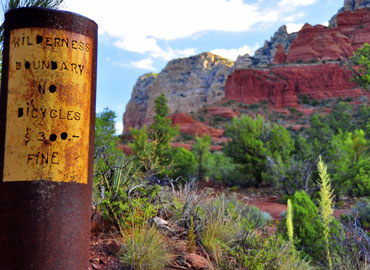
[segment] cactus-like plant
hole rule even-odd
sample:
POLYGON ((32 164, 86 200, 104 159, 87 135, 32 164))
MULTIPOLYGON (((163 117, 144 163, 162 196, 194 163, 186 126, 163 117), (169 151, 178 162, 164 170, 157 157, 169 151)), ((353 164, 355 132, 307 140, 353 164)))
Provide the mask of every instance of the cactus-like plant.
POLYGON ((323 226, 323 230, 326 250, 327 259, 329 264, 330 269, 332 269, 332 264, 330 252, 329 247, 329 243, 330 223, 332 222, 333 216, 333 192, 331 187, 330 178, 327 172, 327 168, 320 156, 318 164, 318 170, 320 178, 318 182, 320 187, 320 213, 323 226))
POLYGON ((294 239, 293 222, 293 211, 290 199, 288 199, 287 205, 287 209, 286 224, 288 237, 291 244, 293 256, 295 255, 294 239))

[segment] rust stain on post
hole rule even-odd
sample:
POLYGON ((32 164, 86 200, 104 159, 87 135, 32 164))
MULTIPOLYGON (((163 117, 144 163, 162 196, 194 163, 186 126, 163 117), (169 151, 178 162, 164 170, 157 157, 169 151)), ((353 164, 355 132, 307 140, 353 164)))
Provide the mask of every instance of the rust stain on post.
POLYGON ((87 183, 90 117, 90 97, 91 83, 92 41, 89 37, 72 32, 45 28, 21 28, 10 31, 7 120, 6 126, 4 170, 3 175, 3 181, 25 181, 44 180, 60 182, 72 182, 87 183))

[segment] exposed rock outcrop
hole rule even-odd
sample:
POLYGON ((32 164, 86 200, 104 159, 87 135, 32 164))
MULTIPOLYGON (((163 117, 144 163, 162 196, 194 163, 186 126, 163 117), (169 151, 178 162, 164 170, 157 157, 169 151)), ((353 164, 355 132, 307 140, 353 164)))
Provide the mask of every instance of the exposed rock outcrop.
POLYGON ((129 127, 141 127, 145 124, 152 124, 154 113, 154 99, 164 92, 168 100, 168 104, 171 114, 179 111, 187 113, 198 110, 206 104, 211 104, 224 99, 224 87, 226 78, 230 73, 234 62, 210 53, 203 53, 199 55, 170 61, 164 69, 157 75, 150 74, 140 77, 134 88, 131 99, 127 106, 124 116, 124 132, 127 132, 129 127))
POLYGON ((356 11, 351 11, 338 14, 337 19, 337 27, 338 31, 339 31, 345 35, 350 39, 353 50, 354 50, 360 47, 365 43, 370 43, 370 12, 366 9, 361 9, 356 11))
POLYGON ((124 132, 128 132, 130 127, 140 127, 144 125, 144 121, 146 116, 149 99, 149 88, 153 83, 156 77, 156 75, 152 73, 148 73, 138 78, 133 90, 130 101, 127 105, 123 120, 124 128, 124 132))
POLYGON ((227 119, 231 119, 239 115, 239 113, 234 111, 233 108, 229 107, 209 107, 208 110, 208 115, 212 117, 218 117, 216 116, 222 117, 227 119))
POLYGON ((336 28, 329 28, 321 25, 313 26, 305 24, 298 34, 298 36, 291 46, 286 58, 286 62, 290 63, 315 61, 322 60, 330 60, 345 59, 352 55, 353 51, 350 38, 343 34, 336 28))
POLYGON ((265 42, 264 46, 256 51, 254 56, 252 59, 254 66, 265 66, 271 63, 274 59, 274 57, 280 45, 286 54, 289 50, 290 46, 297 36, 297 33, 293 33, 289 34, 285 25, 282 25, 270 40, 265 42))
POLYGON ((345 0, 344 4, 343 11, 351 11, 358 10, 358 9, 370 7, 370 0, 345 0))
POLYGON ((248 104, 257 103, 265 101, 276 109, 287 107, 298 107, 298 96, 307 95, 314 99, 320 100, 335 97, 360 97, 366 94, 364 90, 357 88, 354 83, 350 82, 351 74, 349 70, 336 64, 318 64, 316 65, 300 65, 272 68, 264 70, 236 70, 228 79, 226 83, 226 98, 248 104))
POLYGON ((276 64, 282 64, 286 62, 286 54, 281 44, 280 43, 277 47, 276 53, 275 53, 273 62, 271 63, 276 64))
POLYGON ((197 135, 201 137, 203 134, 207 134, 211 136, 213 138, 219 138, 223 136, 223 135, 224 130, 220 129, 213 128, 201 122, 194 120, 191 116, 184 113, 178 113, 171 116, 172 121, 174 126, 178 124, 180 132, 184 134, 189 134, 195 136, 197 135))
POLYGON ((329 22, 329 26, 332 27, 337 27, 337 15, 344 12, 349 11, 353 11, 365 8, 370 8, 370 0, 345 0, 344 2, 344 6, 339 10, 337 14, 332 17, 329 22))
POLYGON ((258 69, 251 67, 247 69, 237 69, 228 77, 225 88, 225 97, 232 100, 239 101, 249 104, 264 101, 276 109, 281 109, 285 107, 297 107, 299 95, 307 95, 318 100, 341 96, 357 98, 368 94, 350 82, 351 72, 342 64, 342 60, 348 59, 356 49, 362 46, 365 42, 370 43, 370 11, 359 7, 364 6, 366 1, 356 1, 355 11, 342 12, 337 15, 337 27, 327 27, 320 25, 313 26, 306 24, 298 33, 296 39, 292 42, 286 55, 282 47, 277 46, 273 64, 263 69, 258 69))

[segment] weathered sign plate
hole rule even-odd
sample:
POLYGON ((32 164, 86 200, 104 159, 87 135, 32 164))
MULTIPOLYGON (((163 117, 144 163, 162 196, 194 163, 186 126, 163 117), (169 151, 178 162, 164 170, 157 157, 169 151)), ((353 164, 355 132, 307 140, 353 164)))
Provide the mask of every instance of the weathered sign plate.
POLYGON ((43 180, 59 182, 76 182, 86 184, 88 179, 88 164, 90 120, 90 101, 92 54, 92 41, 89 37, 71 32, 45 28, 23 28, 11 30, 10 35, 8 88, 3 181, 28 181, 43 180))

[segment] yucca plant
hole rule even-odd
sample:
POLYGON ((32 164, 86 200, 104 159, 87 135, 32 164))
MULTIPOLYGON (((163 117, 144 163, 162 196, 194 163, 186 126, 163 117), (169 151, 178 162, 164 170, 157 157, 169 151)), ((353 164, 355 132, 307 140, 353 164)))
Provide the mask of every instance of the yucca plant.
POLYGON ((320 178, 318 182, 320 187, 320 201, 319 199, 320 207, 320 213, 323 226, 323 230, 326 250, 326 254, 328 262, 330 269, 332 269, 332 262, 329 247, 329 241, 330 225, 332 221, 333 217, 333 201, 334 195, 331 187, 330 178, 327 172, 327 168, 320 156, 318 164, 318 170, 320 178))
POLYGON ((125 210, 124 206, 128 201, 127 194, 130 184, 136 179, 140 166, 134 162, 132 158, 130 160, 123 155, 119 157, 114 166, 111 165, 108 159, 104 159, 104 162, 99 163, 99 168, 97 169, 95 179, 97 188, 100 189, 100 194, 101 198, 97 205, 104 211, 105 218, 120 226, 120 219, 121 212, 125 210))
POLYGON ((288 199, 287 205, 287 209, 286 224, 288 237, 291 244, 292 254, 292 258, 296 257, 295 256, 294 238, 293 223, 293 211, 290 199, 288 199))

